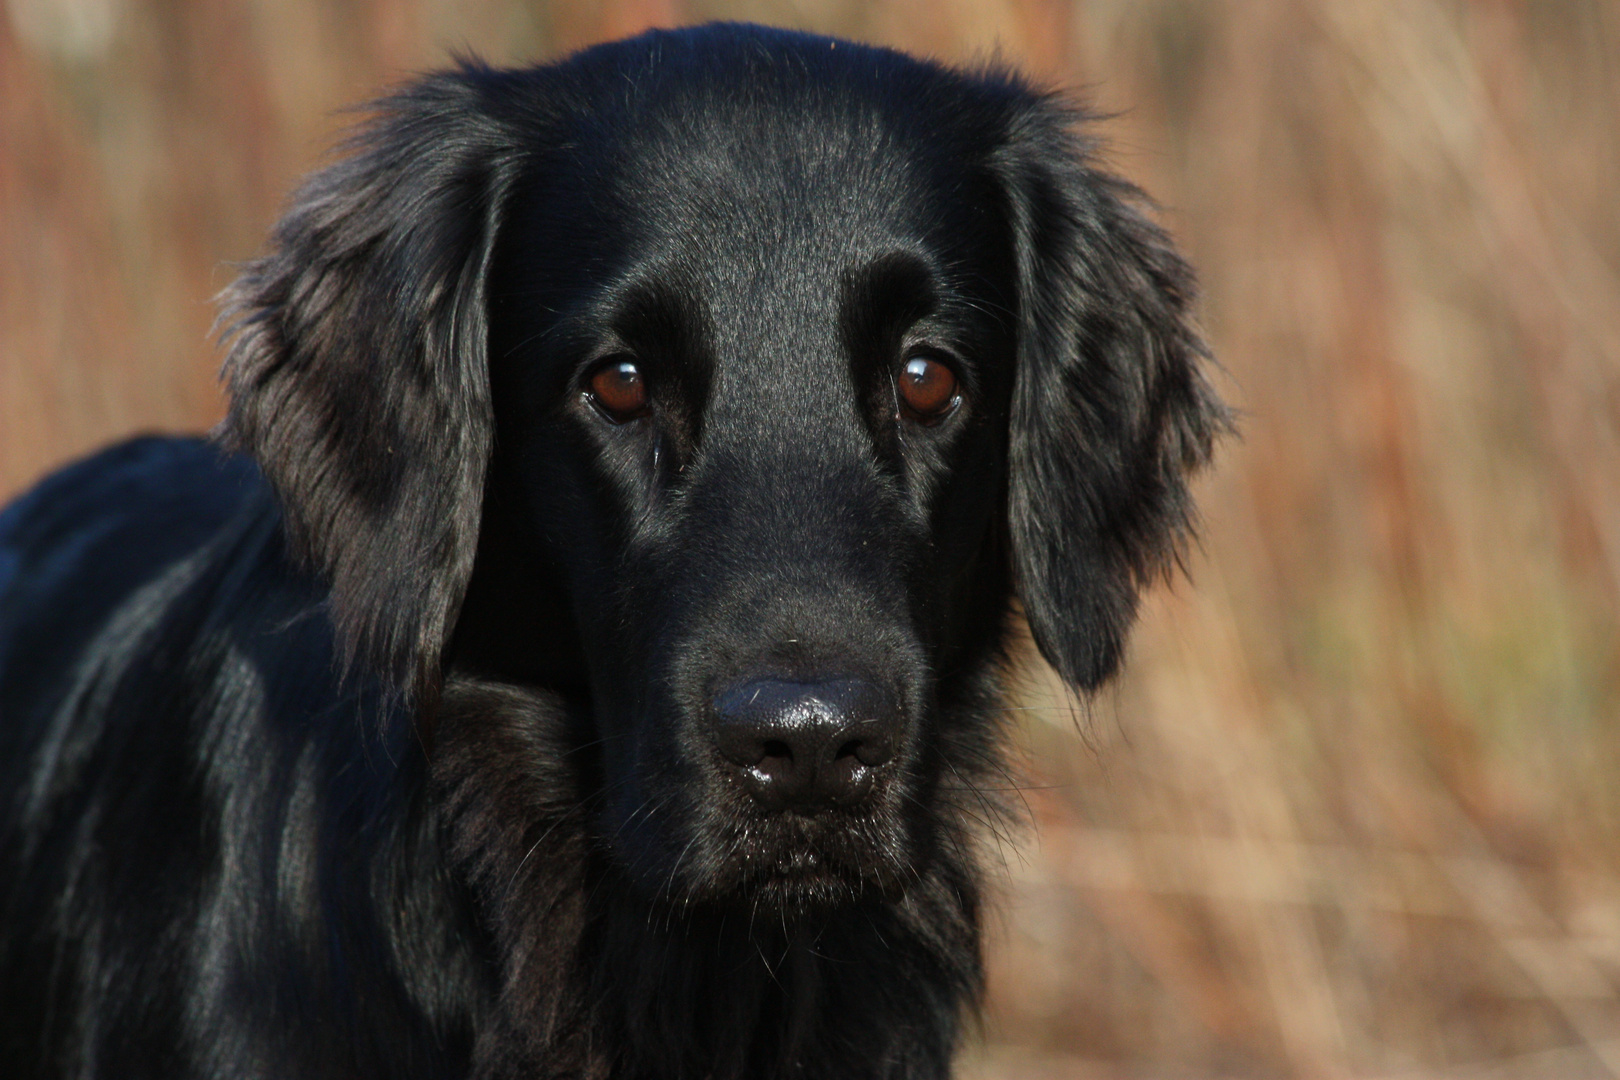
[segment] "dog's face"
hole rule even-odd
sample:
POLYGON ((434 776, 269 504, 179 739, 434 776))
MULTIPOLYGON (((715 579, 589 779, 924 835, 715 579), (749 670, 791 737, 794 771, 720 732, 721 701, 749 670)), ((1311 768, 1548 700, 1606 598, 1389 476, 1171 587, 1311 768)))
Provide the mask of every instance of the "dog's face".
POLYGON ((988 149, 933 139, 873 146, 874 118, 839 100, 817 109, 793 98, 804 89, 763 80, 740 102, 683 83, 645 90, 636 118, 614 116, 585 159, 542 166, 515 191, 494 266, 502 290, 491 309, 500 486, 520 503, 529 541, 564 587, 580 635, 605 792, 599 828, 637 878, 686 898, 775 896, 792 903, 900 888, 929 838, 916 835, 940 759, 929 751, 937 682, 999 631, 1000 614, 983 594, 1000 591, 993 524, 1003 514, 1007 421, 1015 363, 1014 251, 1006 204, 983 166, 988 149))
POLYGON ((1184 321, 1188 274, 1118 182, 1092 170, 1062 111, 1009 78, 963 76, 887 53, 801 36, 725 27, 636 39, 528 73, 459 72, 396 98, 358 157, 316 178, 233 300, 247 320, 232 357, 233 429, 281 491, 294 537, 334 581, 333 618, 357 659, 429 701, 446 662, 559 691, 578 703, 595 829, 612 861, 651 896, 792 911, 904 891, 963 812, 951 795, 994 766, 984 696, 1015 584, 1041 648, 1071 684, 1088 689, 1112 671, 1140 583, 1166 563, 1187 521, 1184 474, 1204 460, 1222 413, 1197 371, 1201 346, 1184 321))

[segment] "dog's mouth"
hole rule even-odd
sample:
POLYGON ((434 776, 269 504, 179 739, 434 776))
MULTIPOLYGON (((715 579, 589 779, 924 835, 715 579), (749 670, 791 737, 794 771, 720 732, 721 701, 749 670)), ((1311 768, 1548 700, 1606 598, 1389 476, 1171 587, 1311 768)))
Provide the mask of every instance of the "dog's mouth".
POLYGON ((741 898, 784 911, 817 909, 841 906, 872 898, 896 899, 916 875, 902 829, 883 815, 825 813, 805 816, 789 812, 759 817, 735 830, 728 846, 732 856, 723 863, 720 875, 741 898))
POLYGON ((759 813, 750 811, 709 816, 707 820, 691 822, 654 842, 659 852, 635 852, 616 844, 618 859, 656 900, 684 908, 697 906, 789 918, 834 910, 868 901, 897 899, 920 873, 905 823, 886 813, 830 811, 808 814, 786 811, 759 813))

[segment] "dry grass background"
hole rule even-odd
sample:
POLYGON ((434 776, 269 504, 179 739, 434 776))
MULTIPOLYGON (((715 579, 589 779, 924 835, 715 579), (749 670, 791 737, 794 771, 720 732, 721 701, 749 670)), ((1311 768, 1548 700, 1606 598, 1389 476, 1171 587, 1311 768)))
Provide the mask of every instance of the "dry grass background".
POLYGON ((256 247, 293 180, 314 164, 343 120, 334 110, 466 46, 500 62, 541 57, 650 24, 737 17, 830 31, 959 60, 999 52, 1109 110, 1115 166, 1148 187, 1205 276, 1204 317, 1245 415, 1243 436, 1202 486, 1206 540, 1185 581, 1152 596, 1123 682, 1083 708, 1063 698, 1034 663, 1020 716, 1025 802, 1036 827, 1006 841, 988 1020, 963 1070, 972 1077, 1620 1077, 1620 124, 1620 6, 1606 0, 878 0, 503 4, 453 0, 3 0, 0 16, 0 494, 68 457, 133 429, 205 427, 219 415, 209 298, 256 247))

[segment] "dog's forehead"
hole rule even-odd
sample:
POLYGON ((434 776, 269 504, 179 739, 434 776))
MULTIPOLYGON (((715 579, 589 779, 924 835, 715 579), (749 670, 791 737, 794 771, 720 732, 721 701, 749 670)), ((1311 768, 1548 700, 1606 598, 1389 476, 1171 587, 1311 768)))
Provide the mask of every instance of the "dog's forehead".
POLYGON ((865 265, 896 251, 928 252, 931 230, 924 214, 933 203, 930 180, 903 152, 874 145, 849 125, 840 130, 825 126, 797 130, 766 127, 749 140, 732 132, 699 155, 683 154, 673 138, 647 148, 646 164, 657 178, 641 203, 642 250, 677 268, 681 277, 702 291, 718 352, 771 346, 800 355, 832 344, 823 338, 832 331, 845 282, 865 265))
POLYGON ((964 209, 948 193, 960 187, 970 162, 938 160, 928 142, 891 129, 871 103, 858 98, 834 103, 803 95, 773 102, 719 100, 714 97, 667 102, 629 126, 617 150, 614 175, 621 199, 633 199, 639 250, 673 258, 715 287, 737 288, 758 282, 773 289, 825 286, 819 279, 899 247, 919 247, 964 209))
POLYGON ((790 428, 812 422, 827 433, 854 425, 853 386, 844 331, 851 290, 862 270, 899 251, 930 261, 932 231, 920 212, 938 201, 928 177, 901 153, 880 150, 850 128, 761 131, 755 141, 712 146, 694 167, 681 168, 681 154, 665 144, 658 158, 671 162, 657 195, 647 202, 648 249, 666 254, 703 308, 711 355, 707 424, 711 439, 723 437, 731 417, 748 433, 773 414, 790 428))
POLYGON ((563 321, 582 355, 642 348, 623 333, 624 311, 651 311, 662 326, 683 320, 699 328, 682 339, 702 342, 707 430, 718 435, 728 411, 742 408, 754 425, 769 411, 854 420, 849 312, 870 269, 902 255, 940 284, 994 309, 1005 298, 985 295, 987 280, 1003 278, 1006 212, 993 162, 1017 107, 1010 92, 896 55, 796 38, 768 57, 704 48, 679 61, 650 53, 633 63, 619 57, 601 79, 584 80, 557 126, 542 136, 506 244, 515 255, 530 318, 563 321))
MULTIPOLYGON (((887 51, 792 35, 744 38, 714 30, 685 42, 633 41, 609 47, 597 59, 612 59, 607 74, 582 87, 560 132, 551 167, 572 190, 568 200, 598 232, 617 234, 619 249, 643 257, 679 257, 689 270, 716 274, 728 284, 748 269, 767 276, 787 263, 799 274, 952 231, 952 218, 981 209, 962 197, 1008 130, 1016 98, 995 81, 969 78, 887 51)), ((612 253, 595 252, 609 266, 612 253)))
POLYGON ((962 263, 960 252, 947 252, 989 212, 982 199, 963 199, 970 175, 983 171, 971 152, 940 154, 938 141, 898 128, 866 94, 834 94, 810 86, 751 98, 746 92, 656 95, 579 117, 572 132, 553 148, 517 200, 507 244, 519 267, 526 309, 535 316, 609 328, 634 297, 654 291, 686 318, 698 322, 713 375, 707 395, 717 417, 737 394, 769 393, 769 384, 803 387, 797 407, 847 412, 851 390, 840 320, 853 279, 882 259, 906 252, 925 264, 962 263))

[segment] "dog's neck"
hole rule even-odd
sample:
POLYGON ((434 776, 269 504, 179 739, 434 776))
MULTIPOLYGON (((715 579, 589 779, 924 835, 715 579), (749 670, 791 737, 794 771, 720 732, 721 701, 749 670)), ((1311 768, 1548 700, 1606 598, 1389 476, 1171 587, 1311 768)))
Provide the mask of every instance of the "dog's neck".
POLYGON ((446 690, 433 757, 433 789, 456 872, 463 877, 494 946, 497 989, 490 1014, 477 1037, 478 1075, 488 1077, 906 1077, 947 1076, 953 1034, 979 993, 978 888, 972 867, 959 851, 943 850, 902 898, 792 919, 743 911, 683 909, 649 900, 625 880, 592 842, 564 705, 548 695, 493 683, 452 678, 446 690), (923 1032, 943 1032, 939 1045, 917 1045, 923 1032))

